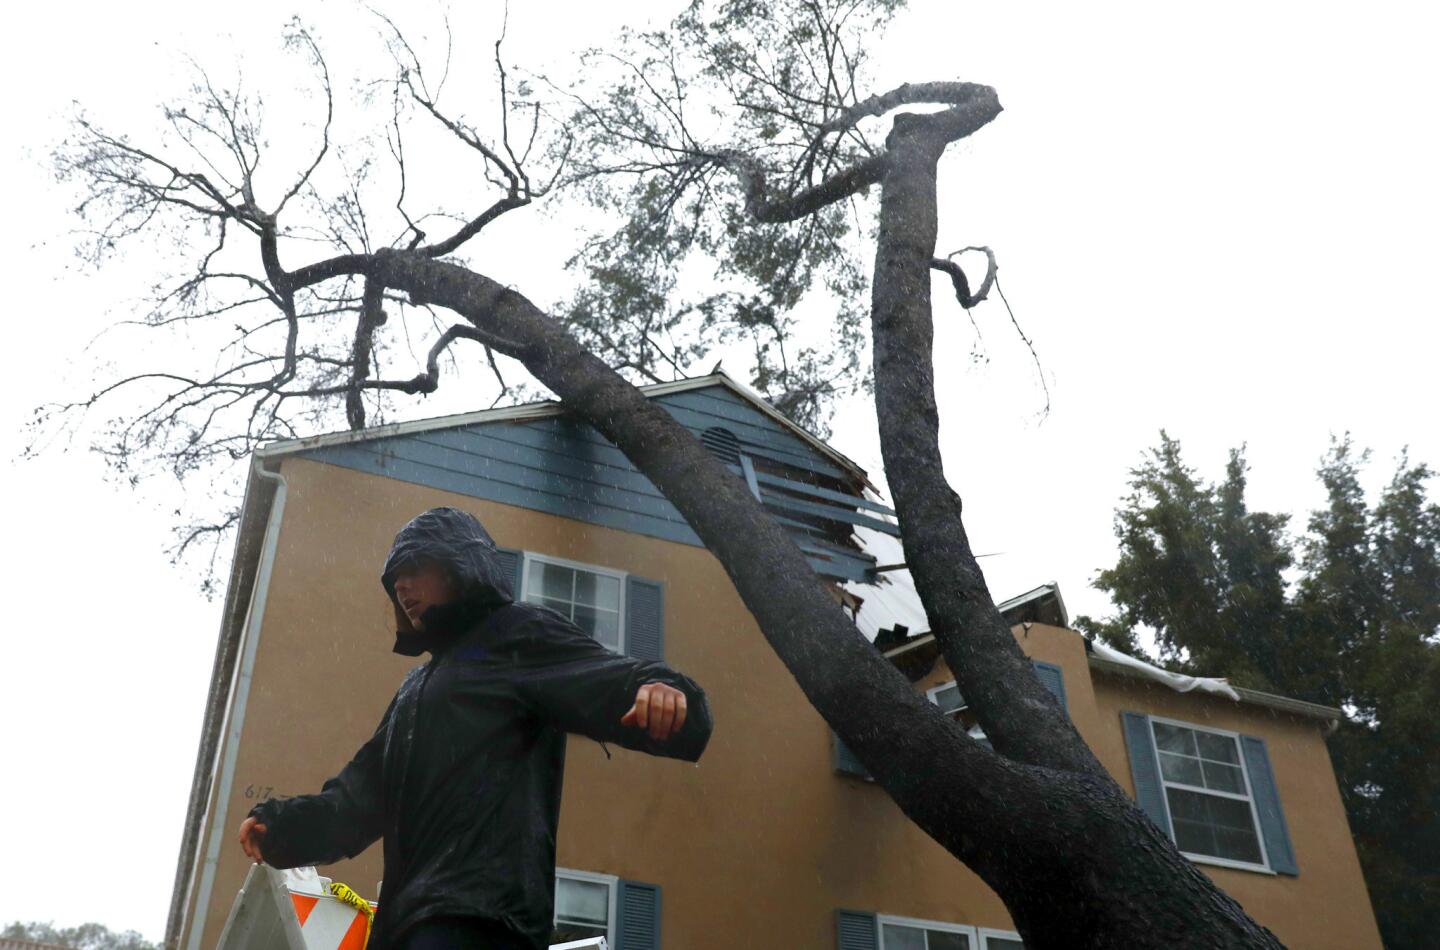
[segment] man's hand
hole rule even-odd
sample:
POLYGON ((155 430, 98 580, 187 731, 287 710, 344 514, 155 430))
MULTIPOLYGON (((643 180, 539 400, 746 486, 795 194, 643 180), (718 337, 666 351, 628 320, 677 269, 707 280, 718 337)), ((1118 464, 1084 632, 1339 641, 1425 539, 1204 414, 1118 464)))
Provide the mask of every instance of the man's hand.
POLYGON ((267 831, 267 825, 258 823, 255 817, 247 817, 241 824, 239 834, 240 845, 245 854, 257 864, 263 863, 264 859, 261 849, 261 843, 267 831))
POLYGON ((646 729, 650 737, 657 741, 664 741, 678 733, 685 722, 687 705, 685 694, 680 690, 662 683, 646 683, 638 689, 633 707, 621 718, 621 724, 646 729))

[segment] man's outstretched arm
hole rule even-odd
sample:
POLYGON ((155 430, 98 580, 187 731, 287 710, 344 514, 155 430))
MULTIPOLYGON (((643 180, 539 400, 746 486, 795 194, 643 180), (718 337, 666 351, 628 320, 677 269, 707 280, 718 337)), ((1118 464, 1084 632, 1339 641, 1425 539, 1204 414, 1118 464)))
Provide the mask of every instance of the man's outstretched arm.
POLYGON ((713 724, 705 693, 693 680, 661 663, 615 654, 560 615, 537 609, 537 617, 518 628, 523 646, 518 656, 518 689, 536 712, 567 731, 655 755, 698 761, 708 741, 713 724))

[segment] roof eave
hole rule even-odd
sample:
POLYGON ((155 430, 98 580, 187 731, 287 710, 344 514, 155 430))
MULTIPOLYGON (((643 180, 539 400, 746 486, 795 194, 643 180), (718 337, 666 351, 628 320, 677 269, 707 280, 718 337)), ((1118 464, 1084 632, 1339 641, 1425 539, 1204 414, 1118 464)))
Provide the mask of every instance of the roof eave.
MULTIPOLYGON (((1338 724, 1344 717, 1342 710, 1285 696, 1258 691, 1231 685, 1242 703, 1256 705, 1302 717, 1315 719, 1328 723, 1338 724)), ((1088 658, 1091 667, 1105 673, 1153 682, 1143 672, 1132 667, 1091 654, 1088 658)))

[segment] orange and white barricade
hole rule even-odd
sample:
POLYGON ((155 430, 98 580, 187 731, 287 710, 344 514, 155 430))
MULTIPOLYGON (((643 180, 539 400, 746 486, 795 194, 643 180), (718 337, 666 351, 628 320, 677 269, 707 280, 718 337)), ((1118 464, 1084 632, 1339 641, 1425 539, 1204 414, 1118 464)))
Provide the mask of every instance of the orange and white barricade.
MULTIPOLYGON (((350 890, 319 875, 313 867, 281 871, 259 864, 252 866, 228 916, 216 950, 365 950, 371 916, 358 907, 365 902, 373 913, 376 904, 359 900, 350 890)), ((553 945, 549 950, 610 950, 603 936, 553 945)))
POLYGON ((330 880, 319 875, 313 867, 280 871, 265 865, 253 865, 231 909, 216 950, 364 950, 368 935, 370 918, 346 888, 340 891, 350 899, 343 900, 333 892, 330 880))

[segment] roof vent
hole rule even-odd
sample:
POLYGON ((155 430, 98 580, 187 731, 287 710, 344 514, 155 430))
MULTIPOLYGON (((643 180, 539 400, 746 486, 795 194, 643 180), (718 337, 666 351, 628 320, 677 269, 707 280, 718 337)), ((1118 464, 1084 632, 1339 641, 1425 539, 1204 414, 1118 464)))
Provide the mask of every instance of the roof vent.
POLYGON ((740 443, 738 437, 728 429, 721 427, 711 427, 703 431, 700 438, 702 442, 715 457, 724 463, 738 465, 740 454, 740 443))

